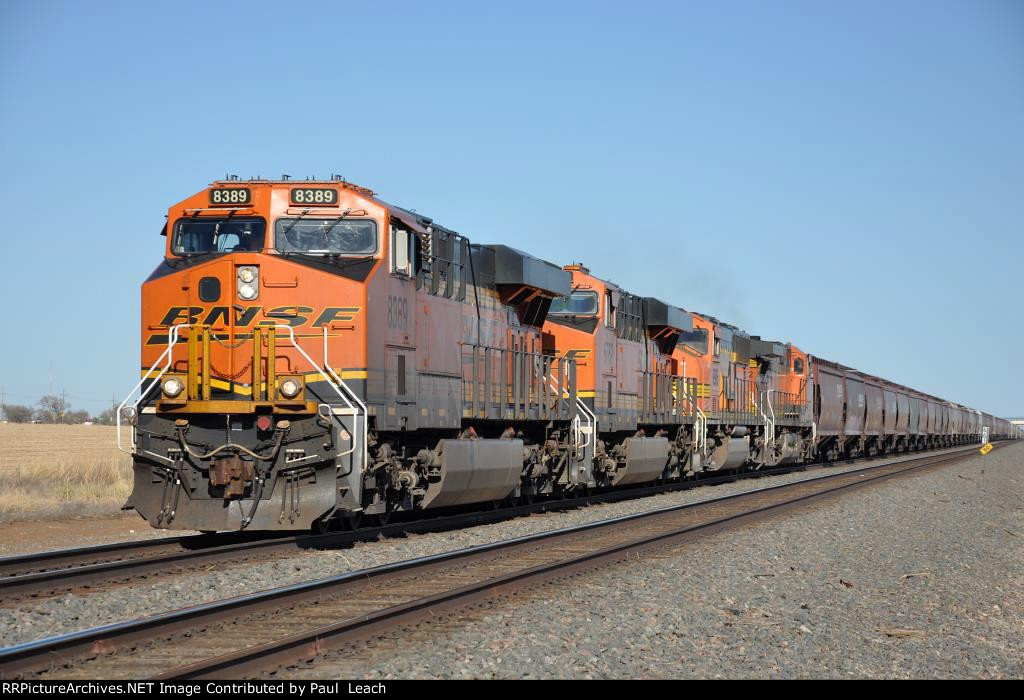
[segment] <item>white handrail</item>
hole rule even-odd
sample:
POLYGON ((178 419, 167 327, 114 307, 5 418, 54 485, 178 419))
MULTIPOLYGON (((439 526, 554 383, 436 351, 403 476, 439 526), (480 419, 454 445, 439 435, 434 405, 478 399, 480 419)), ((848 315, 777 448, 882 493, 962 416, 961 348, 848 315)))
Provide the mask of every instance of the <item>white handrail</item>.
POLYGON ((771 403, 771 397, 772 389, 768 389, 763 395, 763 403, 767 402, 768 409, 770 416, 765 414, 764 410, 762 405, 758 405, 757 408, 762 417, 765 422, 765 434, 764 455, 766 462, 769 449, 771 449, 775 439, 775 422, 776 418, 771 403))
MULTIPOLYGON (((695 422, 695 448, 701 453, 702 457, 706 452, 706 437, 707 419, 706 415, 699 407, 696 396, 692 397, 686 392, 686 379, 685 374, 682 375, 683 385, 683 393, 684 400, 688 400, 690 405, 696 414, 697 418, 695 422)), ((685 371, 685 362, 684 364, 684 373, 685 371)))
MULTIPOLYGON (((362 451, 363 461, 361 467, 361 471, 365 472, 368 467, 368 410, 365 404, 361 401, 356 393, 341 379, 330 365, 328 355, 327 326, 323 326, 324 365, 326 369, 339 385, 345 389, 359 406, 362 411, 362 451)), ((356 410, 348 400, 342 397, 354 412, 356 410)), ((355 450, 355 444, 352 449, 340 456, 344 456, 355 450)))
POLYGON ((135 448, 135 425, 132 429, 132 451, 127 450, 122 446, 121 429, 121 421, 122 411, 135 392, 139 390, 161 363, 164 362, 164 366, 149 387, 143 392, 139 396, 132 405, 133 410, 137 410, 138 405, 151 390, 160 383, 160 379, 171 367, 173 360, 173 348, 178 339, 179 329, 189 324, 178 324, 171 328, 168 335, 168 346, 153 365, 133 388, 121 403, 116 410, 117 447, 120 451, 133 455, 135 448))
POLYGON ((707 419, 706 415, 699 407, 694 404, 695 409, 698 417, 697 426, 698 433, 696 446, 703 457, 706 453, 707 441, 707 419))
MULTIPOLYGON (((365 413, 366 408, 354 393, 333 371, 330 367, 321 368, 297 342, 293 328, 289 325, 277 324, 273 329, 283 329, 287 331, 292 345, 306 360, 312 367, 316 367, 319 372, 351 410, 355 413, 356 409, 345 395, 342 389, 352 395, 365 413), (329 373, 325 372, 325 368, 329 373)), ((366 457, 368 453, 368 448, 366 444, 367 436, 367 427, 364 412, 363 435, 363 451, 364 460, 360 470, 366 470, 366 457)), ((338 456, 344 456, 352 453, 356 448, 354 439, 352 449, 338 456)), ((325 353, 326 351, 326 336, 327 330, 325 326, 324 330, 325 340, 325 353)), ((325 365, 328 360, 325 354, 325 365)))
POLYGON ((767 403, 771 418, 769 439, 774 441, 775 435, 776 416, 771 401, 771 393, 776 390, 769 389, 766 394, 767 403))
MULTIPOLYGON (((363 463, 361 468, 365 470, 368 460, 368 410, 358 396, 334 371, 330 366, 327 351, 327 328, 324 326, 324 368, 320 367, 298 343, 293 329, 290 325, 274 324, 274 330, 283 329, 287 332, 291 344, 306 360, 310 366, 315 367, 336 392, 355 416, 358 425, 361 409, 362 425, 362 449, 363 463), (359 411, 349 398, 346 393, 359 405, 359 411)), ((133 388, 118 407, 116 412, 117 442, 118 449, 129 454, 135 451, 135 435, 133 427, 132 452, 122 446, 121 429, 122 411, 134 395, 159 367, 164 364, 150 386, 142 392, 132 405, 132 409, 137 409, 138 405, 153 388, 159 384, 162 377, 170 368, 173 362, 173 347, 178 342, 181 328, 192 326, 188 324, 177 324, 170 329, 168 337, 168 346, 153 365, 133 388)), ((343 457, 353 453, 356 447, 354 434, 352 448, 337 457, 343 457)))
MULTIPOLYGON (((590 429, 590 436, 586 442, 579 444, 580 425, 579 414, 574 418, 573 425, 573 429, 576 436, 577 448, 584 449, 591 445, 591 441, 596 434, 596 429, 597 423, 596 414, 589 409, 578 395, 576 398, 577 407, 583 411, 587 418, 588 426, 590 429)), ((548 378, 552 390, 557 392, 559 388, 555 383, 554 378, 549 375, 548 378)), ((562 391, 563 398, 568 398, 569 393, 565 388, 562 391)), ((562 360, 567 363, 567 359, 562 360)))

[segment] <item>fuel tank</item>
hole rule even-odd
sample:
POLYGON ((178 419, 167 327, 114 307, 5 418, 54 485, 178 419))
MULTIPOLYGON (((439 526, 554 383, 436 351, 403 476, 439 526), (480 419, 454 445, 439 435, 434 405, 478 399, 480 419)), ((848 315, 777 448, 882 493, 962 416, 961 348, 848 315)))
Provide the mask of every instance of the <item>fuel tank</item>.
POLYGON ((472 440, 441 440, 441 471, 431 482, 420 505, 425 509, 501 500, 510 495, 520 483, 523 466, 523 441, 518 439, 476 439, 472 440))

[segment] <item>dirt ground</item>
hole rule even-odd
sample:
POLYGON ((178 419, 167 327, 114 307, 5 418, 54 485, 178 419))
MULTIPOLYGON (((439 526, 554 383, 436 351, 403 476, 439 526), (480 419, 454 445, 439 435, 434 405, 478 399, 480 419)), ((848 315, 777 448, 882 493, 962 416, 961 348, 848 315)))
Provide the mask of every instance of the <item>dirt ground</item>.
POLYGON ((0 523, 0 557, 33 552, 87 546, 131 540, 196 534, 190 531, 162 530, 155 529, 133 512, 109 516, 93 516, 77 517, 64 520, 37 520, 0 523))

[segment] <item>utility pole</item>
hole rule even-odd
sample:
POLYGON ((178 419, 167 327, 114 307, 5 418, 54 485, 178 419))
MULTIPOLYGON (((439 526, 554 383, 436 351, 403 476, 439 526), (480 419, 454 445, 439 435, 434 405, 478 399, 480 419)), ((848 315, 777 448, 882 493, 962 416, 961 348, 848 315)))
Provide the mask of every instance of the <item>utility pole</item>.
POLYGON ((66 411, 66 392, 62 389, 60 397, 61 397, 59 408, 59 413, 60 423, 63 424, 66 411))
POLYGON ((1 387, 0 389, 0 419, 5 418, 6 416, 6 405, 5 401, 6 393, 1 387))

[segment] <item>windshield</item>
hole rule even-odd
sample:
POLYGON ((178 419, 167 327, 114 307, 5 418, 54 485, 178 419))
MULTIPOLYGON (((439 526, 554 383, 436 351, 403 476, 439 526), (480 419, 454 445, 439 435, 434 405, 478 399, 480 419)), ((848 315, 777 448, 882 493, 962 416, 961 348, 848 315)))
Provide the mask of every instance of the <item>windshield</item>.
POLYGON ((371 255, 377 251, 376 223, 371 220, 348 220, 336 218, 332 219, 279 219, 275 225, 277 251, 315 254, 371 255))
POLYGON ((701 354, 705 354, 708 349, 708 334, 706 329, 697 328, 692 331, 682 331, 679 336, 679 341, 695 350, 701 354))
POLYGON ((178 221, 175 226, 172 244, 172 253, 183 256, 222 252, 249 251, 260 251, 263 247, 265 235, 265 225, 263 221, 255 219, 195 218, 178 221))
POLYGON ((548 313, 550 315, 595 315, 597 312, 597 296, 596 292, 573 292, 569 297, 564 296, 553 299, 548 313))

